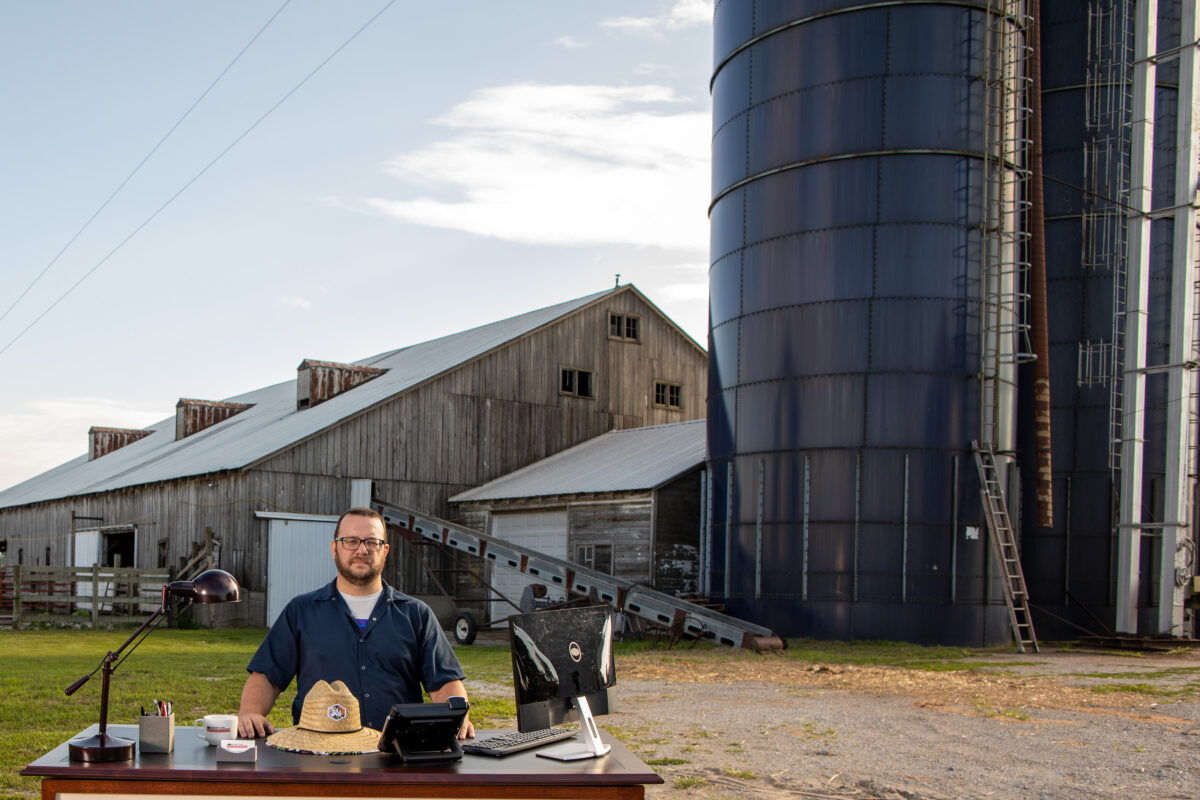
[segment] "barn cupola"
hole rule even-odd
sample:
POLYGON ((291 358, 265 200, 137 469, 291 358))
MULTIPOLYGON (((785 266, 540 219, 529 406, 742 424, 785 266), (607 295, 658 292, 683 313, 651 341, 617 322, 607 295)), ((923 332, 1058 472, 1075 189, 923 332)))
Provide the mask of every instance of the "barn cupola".
POLYGON ((301 410, 313 406, 337 396, 382 374, 385 370, 371 367, 306 359, 298 366, 297 383, 297 409, 301 410))
POLYGON ((181 398, 176 406, 176 442, 208 428, 251 407, 249 404, 181 398))
POLYGON ((88 461, 94 460, 151 434, 153 430, 126 429, 92 426, 88 432, 89 449, 88 454, 88 461))

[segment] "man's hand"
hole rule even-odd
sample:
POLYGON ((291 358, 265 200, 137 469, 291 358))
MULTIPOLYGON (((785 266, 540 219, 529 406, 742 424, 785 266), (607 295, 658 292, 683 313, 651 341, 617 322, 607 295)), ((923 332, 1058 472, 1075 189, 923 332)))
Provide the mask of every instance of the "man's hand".
POLYGON ((251 672, 243 688, 238 715, 238 736, 242 738, 260 738, 274 732, 273 726, 266 718, 281 690, 272 684, 263 673, 251 672))
POLYGON ((475 738, 475 731, 468 714, 464 719, 464 722, 458 733, 457 738, 462 740, 475 738))
POLYGON ((251 712, 238 714, 238 738, 261 738, 274 732, 273 725, 261 714, 251 712))
MULTIPOLYGON (((435 690, 428 692, 432 702, 445 702, 448 698, 456 696, 467 698, 465 687, 461 680, 453 680, 435 690)), ((456 737, 461 740, 475 738, 475 730, 468 714, 464 719, 463 724, 456 737)))

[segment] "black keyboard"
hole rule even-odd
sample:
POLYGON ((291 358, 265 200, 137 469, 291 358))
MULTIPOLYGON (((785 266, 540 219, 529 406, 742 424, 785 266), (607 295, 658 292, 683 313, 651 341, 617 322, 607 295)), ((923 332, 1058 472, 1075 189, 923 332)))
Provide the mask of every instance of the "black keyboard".
POLYGON ((572 737, 578 731, 566 728, 548 728, 534 731, 505 733, 478 740, 474 743, 465 743, 461 745, 463 751, 470 754, 500 757, 531 748, 572 737))

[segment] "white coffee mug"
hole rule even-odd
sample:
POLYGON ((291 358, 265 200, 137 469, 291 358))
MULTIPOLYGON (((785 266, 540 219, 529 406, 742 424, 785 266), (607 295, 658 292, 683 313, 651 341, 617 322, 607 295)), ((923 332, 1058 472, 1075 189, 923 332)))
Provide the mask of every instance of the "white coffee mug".
POLYGON ((212 714, 195 720, 194 725, 198 737, 206 740, 209 745, 218 746, 222 740, 237 739, 237 731, 238 719, 237 715, 227 714, 212 714))

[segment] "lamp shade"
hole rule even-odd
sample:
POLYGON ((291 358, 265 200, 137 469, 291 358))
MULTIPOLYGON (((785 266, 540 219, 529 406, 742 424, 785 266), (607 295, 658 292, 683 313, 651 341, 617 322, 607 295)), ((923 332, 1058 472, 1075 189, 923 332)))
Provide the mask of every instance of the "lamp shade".
POLYGON ((202 604, 230 602, 238 602, 240 598, 240 588, 235 578, 227 572, 217 569, 203 571, 192 581, 174 581, 167 587, 170 594, 191 598, 195 603, 202 604))

